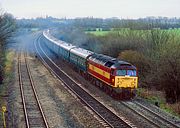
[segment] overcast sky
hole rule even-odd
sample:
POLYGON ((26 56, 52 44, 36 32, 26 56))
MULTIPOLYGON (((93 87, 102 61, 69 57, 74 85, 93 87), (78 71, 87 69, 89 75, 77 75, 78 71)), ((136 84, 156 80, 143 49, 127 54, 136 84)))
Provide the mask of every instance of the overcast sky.
POLYGON ((89 16, 105 18, 115 17, 122 18, 136 18, 150 16, 176 17, 180 17, 180 0, 0 0, 0 7, 5 11, 12 14, 17 18, 22 18, 43 17, 47 15, 60 18, 65 17, 70 18, 81 17, 85 17, 89 16))

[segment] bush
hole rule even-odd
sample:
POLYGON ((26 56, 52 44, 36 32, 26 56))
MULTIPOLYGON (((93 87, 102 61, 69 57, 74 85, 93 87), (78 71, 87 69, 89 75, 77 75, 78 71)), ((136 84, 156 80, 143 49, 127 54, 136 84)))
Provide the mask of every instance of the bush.
POLYGON ((6 13, 2 15, 0 15, 0 47, 3 46, 7 39, 9 39, 12 35, 15 30, 16 26, 15 25, 15 21, 12 15, 6 13))
POLYGON ((173 40, 172 40, 167 44, 162 47, 160 52, 161 52, 160 60, 158 64, 159 65, 159 69, 157 73, 159 74, 160 78, 161 86, 164 90, 166 94, 166 98, 168 102, 174 103, 175 102, 180 101, 180 66, 180 50, 179 52, 180 47, 180 43, 175 41, 179 41, 175 39, 173 40))
POLYGON ((170 112, 177 115, 177 114, 180 115, 180 102, 178 102, 174 104, 168 104, 166 105, 169 109, 168 108, 169 112, 170 112))

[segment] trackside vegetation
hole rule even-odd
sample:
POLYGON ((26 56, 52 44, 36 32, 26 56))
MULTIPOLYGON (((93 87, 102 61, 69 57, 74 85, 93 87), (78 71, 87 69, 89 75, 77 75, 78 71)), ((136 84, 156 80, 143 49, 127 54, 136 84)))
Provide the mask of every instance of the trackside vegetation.
MULTIPOLYGON (((12 76, 12 62, 14 57, 14 53, 10 51, 6 51, 6 44, 8 41, 12 36, 15 31, 16 27, 15 20, 12 15, 6 13, 0 12, 0 110, 2 106, 6 106, 7 102, 6 100, 7 100, 8 95, 7 91, 8 89, 8 85, 10 84, 12 76)), ((0 116, 0 127, 2 124, 2 116, 0 116)))

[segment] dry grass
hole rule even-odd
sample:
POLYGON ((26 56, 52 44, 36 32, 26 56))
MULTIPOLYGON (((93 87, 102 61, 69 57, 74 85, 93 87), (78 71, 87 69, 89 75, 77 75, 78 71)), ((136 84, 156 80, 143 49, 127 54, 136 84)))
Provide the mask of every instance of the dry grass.
MULTIPOLYGON (((7 94, 8 90, 8 86, 10 83, 12 79, 12 76, 13 72, 12 74, 13 68, 13 60, 15 53, 11 51, 6 51, 2 60, 4 60, 4 70, 3 68, 4 72, 4 78, 3 83, 0 87, 0 110, 2 106, 7 106, 7 96, 8 96, 7 94)), ((0 116, 0 126, 2 126, 2 116, 0 116)), ((3 55, 1 54, 2 55, 1 58, 3 55)))
POLYGON ((166 106, 172 110, 173 110, 173 112, 174 114, 179 116, 180 118, 180 102, 178 102, 174 104, 166 104, 166 106))
POLYGON ((15 55, 16 54, 12 51, 8 51, 5 53, 4 66, 4 75, 5 73, 3 83, 0 87, 0 104, 1 106, 5 104, 6 104, 6 102, 3 97, 7 95, 7 91, 8 85, 11 81, 13 75, 12 70, 13 72, 13 59, 15 55))
POLYGON ((15 53, 12 51, 10 51, 6 53, 5 58, 6 58, 5 61, 6 59, 5 64, 5 70, 4 68, 5 74, 7 74, 7 75, 12 73, 13 61, 13 60, 15 53))
POLYGON ((163 101, 165 101, 164 93, 160 91, 152 90, 141 88, 139 88, 138 93, 139 96, 145 99, 158 99, 156 100, 161 99, 163 101))

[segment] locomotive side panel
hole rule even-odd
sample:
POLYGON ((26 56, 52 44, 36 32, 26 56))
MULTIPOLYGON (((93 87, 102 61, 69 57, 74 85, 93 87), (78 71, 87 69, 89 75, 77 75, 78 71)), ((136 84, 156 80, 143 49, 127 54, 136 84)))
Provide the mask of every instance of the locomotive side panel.
POLYGON ((88 61, 88 73, 100 80, 111 86, 112 82, 111 84, 110 69, 106 67, 99 64, 93 62, 89 60, 88 61))

